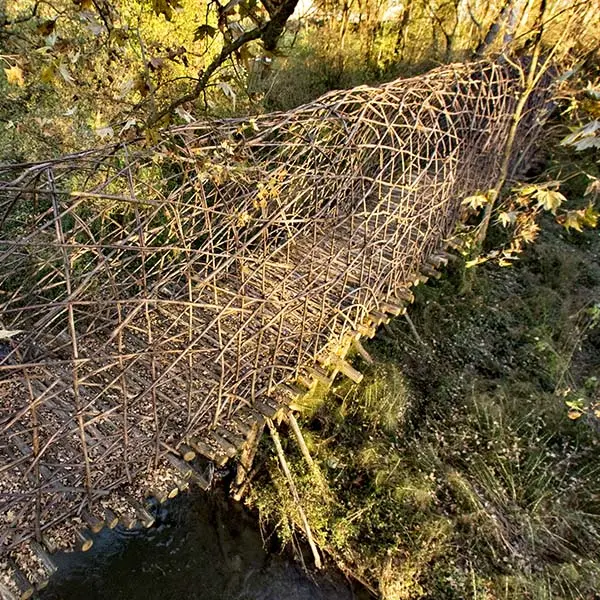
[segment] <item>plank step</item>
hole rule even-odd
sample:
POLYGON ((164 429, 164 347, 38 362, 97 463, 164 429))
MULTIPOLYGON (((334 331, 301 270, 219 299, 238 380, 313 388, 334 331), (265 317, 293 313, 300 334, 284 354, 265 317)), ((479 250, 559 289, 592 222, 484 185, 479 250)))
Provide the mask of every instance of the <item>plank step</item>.
POLYGON ((266 402, 260 400, 256 400, 254 403, 255 408, 259 410, 262 414, 268 418, 273 418, 279 409, 266 402))
POLYGON ((215 431, 210 431, 210 437, 229 458, 232 458, 236 456, 238 452, 238 448, 232 443, 215 431))
MULTIPOLYGON (((188 440, 190 446, 196 450, 199 454, 212 461, 219 466, 223 466, 227 461, 228 457, 224 455, 214 448, 202 440, 194 437, 188 440)), ((170 453, 168 456, 170 461, 172 461, 170 453)), ((178 468, 175 464, 176 468, 178 468)))
POLYGON ((332 385, 332 381, 328 374, 324 369, 317 365, 307 367, 307 372, 325 386, 329 387, 332 385))
POLYGON ((330 360, 331 365, 354 382, 355 383, 360 383, 364 377, 362 373, 361 373, 346 361, 337 356, 333 356, 330 360))

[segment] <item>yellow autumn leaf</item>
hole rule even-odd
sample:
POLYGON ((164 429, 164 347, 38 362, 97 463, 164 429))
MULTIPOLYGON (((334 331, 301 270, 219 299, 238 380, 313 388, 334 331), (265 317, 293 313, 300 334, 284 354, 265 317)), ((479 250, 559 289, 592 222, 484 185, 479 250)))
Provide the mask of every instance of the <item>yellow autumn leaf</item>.
POLYGON ((539 225, 533 221, 525 224, 522 228, 520 232, 519 232, 522 239, 527 243, 532 243, 537 237, 539 233, 540 229, 539 225))
POLYGON ((498 216, 498 221, 503 227, 507 227, 515 223, 517 217, 517 213, 513 211, 503 211, 498 216))
POLYGON ((600 179, 598 179, 594 178, 588 185, 584 193, 584 197, 585 196, 593 195, 596 196, 600 195, 600 179))
POLYGON ((516 187, 513 191, 518 193, 521 196, 529 196, 534 194, 539 191, 539 190, 538 186, 532 185, 528 185, 530 186, 524 186, 517 188, 516 187))
POLYGON ((582 230, 581 216, 578 211, 574 210, 569 210, 557 220, 566 230, 574 229, 577 231, 581 232, 582 230))
POLYGON ((566 197, 561 193, 557 191, 553 190, 547 190, 539 189, 535 195, 539 205, 543 206, 544 209, 550 211, 554 214, 556 214, 556 211, 561 204, 566 201, 566 197))
POLYGON ((471 260, 466 261, 465 266, 466 269, 471 268, 479 264, 481 264, 487 261, 488 259, 487 257, 479 256, 471 260))
POLYGON ((251 218, 250 214, 246 211, 243 211, 237 215, 237 224, 240 228, 244 227, 250 222, 251 218))
POLYGON ((487 196, 483 194, 476 194, 465 198, 462 202, 462 204, 468 206, 473 210, 477 210, 481 208, 487 204, 489 200, 487 196))
POLYGON ((580 418, 581 417, 583 413, 580 411, 576 409, 570 409, 567 414, 568 418, 572 420, 576 420, 580 418))
MULTIPOLYGON (((498 265, 501 267, 509 267, 513 265, 513 263, 509 260, 502 258, 498 261, 498 265)), ((518 258, 514 257, 510 257, 513 259, 511 260, 515 260, 518 258)))
POLYGON ((600 214, 597 210, 596 212, 594 205, 590 203, 586 208, 579 212, 581 213, 582 217, 582 224, 590 228, 594 228, 597 227, 600 214))
POLYGON ((22 69, 17 65, 8 68, 4 68, 5 73, 7 81, 10 85, 16 85, 22 87, 25 85, 24 74, 22 69))

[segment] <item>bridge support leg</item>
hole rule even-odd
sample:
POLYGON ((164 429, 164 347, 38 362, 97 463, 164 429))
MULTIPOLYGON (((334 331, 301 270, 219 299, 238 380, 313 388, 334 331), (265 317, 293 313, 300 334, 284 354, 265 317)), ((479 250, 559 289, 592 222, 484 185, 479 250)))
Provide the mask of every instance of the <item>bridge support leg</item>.
POLYGON ((311 456, 303 435, 299 425, 295 417, 291 411, 287 415, 288 422, 295 436, 304 458, 312 471, 316 470, 315 464, 311 456))
POLYGON ((232 494, 233 500, 240 501, 250 481, 249 477, 260 440, 264 431, 265 425, 264 419, 253 423, 242 447, 232 494))
POLYGON ((267 422, 271 436, 275 446, 281 467, 286 478, 293 498, 309 545, 311 550, 316 568, 321 570, 322 564, 320 555, 314 540, 308 520, 301 504, 301 500, 296 487, 280 441, 278 433, 272 421, 268 418, 267 422))

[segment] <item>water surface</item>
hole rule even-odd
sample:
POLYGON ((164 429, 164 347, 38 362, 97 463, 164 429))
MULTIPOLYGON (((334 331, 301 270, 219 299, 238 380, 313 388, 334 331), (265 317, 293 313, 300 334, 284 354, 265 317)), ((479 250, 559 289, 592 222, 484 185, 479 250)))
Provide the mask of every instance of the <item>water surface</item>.
POLYGON ((367 593, 354 587, 337 572, 318 573, 315 577, 306 573, 294 562, 282 554, 266 551, 254 517, 237 504, 225 499, 220 493, 210 494, 196 492, 183 495, 159 509, 156 525, 147 530, 105 529, 94 538, 94 546, 86 553, 59 553, 56 558, 59 569, 42 595, 41 600, 168 600, 172 599, 209 600, 361 600, 369 598, 367 593))

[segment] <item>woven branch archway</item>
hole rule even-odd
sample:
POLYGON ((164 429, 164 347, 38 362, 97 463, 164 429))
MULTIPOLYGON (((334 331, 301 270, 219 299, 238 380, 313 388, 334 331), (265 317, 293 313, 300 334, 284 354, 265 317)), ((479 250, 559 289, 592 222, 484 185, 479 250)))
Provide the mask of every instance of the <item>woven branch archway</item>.
MULTIPOLYGON (((478 189, 487 189, 496 179, 523 79, 517 68, 480 63, 439 68, 425 75, 384 85, 333 92, 290 112, 243 119, 200 122, 172 129, 153 149, 127 143, 37 164, 0 167, 0 328, 23 331, 0 344, 0 546, 10 551, 32 536, 39 539, 67 516, 106 502, 110 491, 156 469, 167 452, 193 436, 201 438, 222 425, 239 431, 240 415, 317 360, 323 361, 349 331, 357 330, 384 301, 398 301, 426 259, 443 245, 457 226, 461 200, 478 189)), ((540 89, 532 97, 520 126, 518 150, 525 153, 538 132, 548 90, 540 89)))

